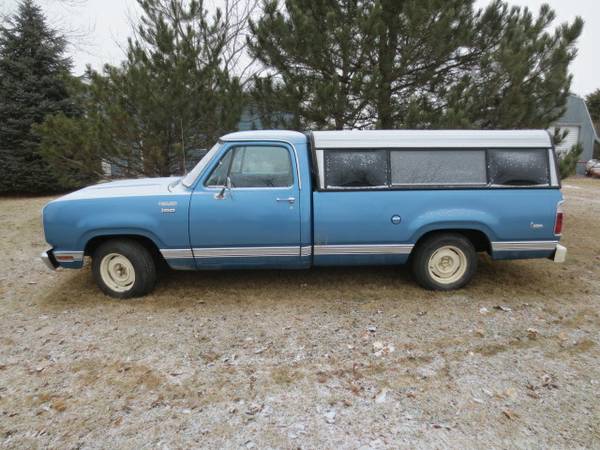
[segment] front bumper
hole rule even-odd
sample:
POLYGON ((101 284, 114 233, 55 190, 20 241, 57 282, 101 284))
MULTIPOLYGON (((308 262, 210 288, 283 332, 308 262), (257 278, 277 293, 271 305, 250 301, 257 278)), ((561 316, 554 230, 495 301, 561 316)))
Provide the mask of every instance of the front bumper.
POLYGON ((56 270, 59 266, 53 254, 53 250, 47 250, 49 251, 42 252, 40 256, 41 259, 44 264, 51 270, 56 270))
POLYGON ((564 246, 560 244, 556 244, 556 249, 552 258, 555 263, 563 263, 566 261, 567 253, 567 248, 564 246))

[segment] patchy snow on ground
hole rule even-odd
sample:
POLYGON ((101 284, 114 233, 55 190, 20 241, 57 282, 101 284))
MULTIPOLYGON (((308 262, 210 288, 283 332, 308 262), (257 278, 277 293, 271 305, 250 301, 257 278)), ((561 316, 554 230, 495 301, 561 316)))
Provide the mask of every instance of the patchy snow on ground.
POLYGON ((299 271, 170 272, 163 275, 157 290, 146 298, 120 302, 103 296, 95 287, 89 270, 48 272, 37 257, 46 246, 41 230, 40 209, 48 199, 0 199, 0 252, 0 447, 5 448, 408 448, 600 448, 600 225, 600 181, 570 179, 564 186, 567 199, 564 243, 569 249, 568 262, 560 266, 546 260, 494 262, 482 255, 478 273, 469 287, 453 293, 431 293, 416 286, 406 268, 346 268, 299 271))

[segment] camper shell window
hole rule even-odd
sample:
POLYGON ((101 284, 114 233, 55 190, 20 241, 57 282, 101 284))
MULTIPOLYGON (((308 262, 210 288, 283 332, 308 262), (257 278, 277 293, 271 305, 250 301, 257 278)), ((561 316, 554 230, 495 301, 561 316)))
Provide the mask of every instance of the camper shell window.
POLYGON ((399 151, 391 151, 390 155, 391 169, 391 184, 395 186, 412 185, 486 185, 486 156, 484 150, 403 150, 399 151))
POLYGON ((548 153, 545 149, 520 150, 516 151, 512 150, 488 150, 488 169, 489 183, 494 186, 546 186, 550 184, 549 163, 548 153))
POLYGON ((327 151, 325 154, 325 164, 326 184, 328 188, 379 188, 388 186, 388 157, 386 152, 378 150, 341 150, 339 151, 327 151))
POLYGON ((393 149, 340 149, 331 148, 316 151, 318 164, 322 166, 319 170, 322 189, 331 190, 430 188, 492 187, 497 188, 532 187, 547 187, 551 185, 551 179, 549 159, 553 154, 546 149, 393 149))

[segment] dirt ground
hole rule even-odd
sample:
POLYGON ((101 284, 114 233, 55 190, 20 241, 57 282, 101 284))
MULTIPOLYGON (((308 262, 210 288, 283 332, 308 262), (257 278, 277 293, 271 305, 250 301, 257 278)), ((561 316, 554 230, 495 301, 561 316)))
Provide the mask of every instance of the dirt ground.
POLYGON ((568 262, 562 266, 546 260, 494 262, 482 256, 478 275, 468 288, 452 293, 430 293, 417 287, 405 268, 351 268, 302 271, 168 272, 153 295, 132 301, 116 301, 103 296, 93 284, 90 270, 49 272, 37 257, 46 248, 40 224, 40 209, 50 198, 0 200, 0 448, 10 448, 464 448, 600 448, 600 181, 571 179, 564 183, 567 217, 564 241, 569 249, 568 262))

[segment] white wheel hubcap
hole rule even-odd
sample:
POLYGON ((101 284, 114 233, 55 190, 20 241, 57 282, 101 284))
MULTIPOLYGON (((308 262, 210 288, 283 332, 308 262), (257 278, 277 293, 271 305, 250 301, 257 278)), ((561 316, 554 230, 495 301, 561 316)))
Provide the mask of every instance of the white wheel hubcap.
POLYGON ((456 282, 463 277, 467 269, 467 259, 463 251, 457 247, 449 245, 441 247, 432 254, 429 260, 428 267, 429 275, 437 282, 441 284, 451 284, 456 282))
POLYGON ((100 266, 100 272, 103 282, 111 289, 117 292, 125 292, 129 290, 133 287, 135 280, 135 271, 133 266, 129 259, 120 254, 114 253, 110 253, 103 257, 100 266))

